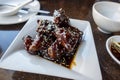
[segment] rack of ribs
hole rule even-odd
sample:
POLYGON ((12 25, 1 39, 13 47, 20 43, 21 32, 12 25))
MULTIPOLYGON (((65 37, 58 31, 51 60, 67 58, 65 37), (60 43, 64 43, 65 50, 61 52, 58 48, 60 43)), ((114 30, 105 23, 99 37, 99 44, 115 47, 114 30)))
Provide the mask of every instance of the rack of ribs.
POLYGON ((37 33, 34 39, 30 36, 29 35, 25 37, 24 38, 24 42, 25 48, 28 52, 29 53, 34 55, 38 55, 46 59, 53 61, 66 67, 69 67, 73 58, 75 55, 75 53, 82 39, 83 32, 74 27, 69 24, 70 22, 69 18, 65 15, 65 11, 62 9, 58 9, 60 10, 55 10, 54 15, 54 22, 47 20, 38 20, 38 27, 36 31, 37 33))

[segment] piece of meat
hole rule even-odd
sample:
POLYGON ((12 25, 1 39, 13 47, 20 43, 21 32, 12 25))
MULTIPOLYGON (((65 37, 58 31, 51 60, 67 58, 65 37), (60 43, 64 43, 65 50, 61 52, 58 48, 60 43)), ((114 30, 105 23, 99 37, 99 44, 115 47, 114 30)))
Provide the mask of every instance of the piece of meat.
POLYGON ((28 52, 29 48, 33 41, 31 36, 28 35, 28 36, 23 37, 25 48, 28 52))
POLYGON ((56 26, 52 21, 46 20, 39 20, 38 23, 39 25, 36 31, 37 32, 40 34, 53 35, 56 28, 56 26))
POLYGON ((39 49, 43 49, 45 47, 41 45, 45 44, 44 43, 44 36, 37 34, 35 38, 29 48, 29 52, 32 53, 39 51, 39 49))
POLYGON ((56 36, 59 43, 60 44, 64 47, 65 47, 68 52, 72 50, 72 47, 68 42, 71 36, 70 37, 70 33, 63 28, 58 28, 56 31, 56 36))
POLYGON ((59 40, 59 44, 61 44, 64 48, 65 46, 65 48, 67 52, 68 53, 72 52, 76 45, 78 41, 81 36, 80 35, 80 31, 76 28, 69 26, 67 30, 63 28, 58 28, 56 31, 56 35, 58 42, 59 40))
POLYGON ((29 42, 27 41, 28 39, 31 40, 31 36, 30 39, 29 38, 29 37, 24 40, 24 41, 26 44, 27 45, 25 45, 27 49, 26 49, 29 53, 34 54, 35 54, 39 51, 42 51, 43 52, 48 49, 48 48, 56 39, 56 37, 54 35, 54 29, 55 25, 54 27, 53 23, 50 22, 52 21, 44 20, 40 20, 39 22, 39 26, 37 30, 37 33, 35 37, 32 41, 32 42, 28 44, 29 43, 26 43, 26 41, 29 42), (29 46, 29 47, 26 46, 30 45, 29 46))
POLYGON ((37 51, 39 51, 39 47, 41 44, 42 40, 43 39, 39 37, 41 36, 36 35, 35 39, 33 41, 32 38, 33 37, 27 36, 24 38, 24 42, 25 48, 30 54, 37 55, 37 51))
POLYGON ((55 24, 59 27, 67 27, 69 23, 69 19, 67 15, 66 15, 64 10, 62 8, 58 10, 55 10, 53 14, 54 18, 54 20, 55 24))
POLYGON ((60 45, 58 40, 56 40, 48 49, 48 53, 49 57, 53 60, 57 60, 61 58, 61 57, 64 53, 65 49, 64 48, 61 44, 60 45))

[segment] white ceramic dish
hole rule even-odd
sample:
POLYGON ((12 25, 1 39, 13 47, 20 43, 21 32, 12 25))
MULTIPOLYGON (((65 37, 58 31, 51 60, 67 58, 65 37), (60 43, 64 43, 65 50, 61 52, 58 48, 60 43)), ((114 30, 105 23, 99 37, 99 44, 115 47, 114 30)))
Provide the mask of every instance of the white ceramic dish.
POLYGON ((20 9, 31 2, 33 1, 31 0, 25 0, 24 2, 14 7, 9 8, 10 6, 8 8, 4 6, 2 8, 0 5, 0 11, 1 9, 0 13, 0 16, 7 16, 16 15, 14 14, 18 13, 19 9, 20 9))
POLYGON ((120 4, 118 3, 107 1, 99 1, 101 2, 97 2, 93 5, 92 12, 93 18, 95 22, 98 26, 98 28, 101 32, 105 33, 109 33, 108 34, 113 32, 117 32, 120 31, 120 4))
POLYGON ((116 36, 112 36, 107 39, 106 44, 106 48, 109 54, 115 62, 119 64, 120 66, 120 61, 113 55, 110 49, 112 41, 113 40, 117 41, 115 42, 120 42, 120 35, 114 35, 116 36))
MULTIPOLYGON (((37 12, 18 12, 17 14, 14 15, 11 15, 11 16, 0 16, 0 23, 2 25, 16 24, 16 23, 21 23, 27 21, 30 17, 33 16, 37 14, 37 12)), ((29 8, 30 10, 36 10, 36 11, 40 9, 40 4, 39 1, 37 1, 36 0, 35 1, 25 6, 25 8, 29 8)), ((1 4, 4 3, 5 1, 8 2, 8 3, 5 4, 13 4, 13 5, 17 5, 19 3, 21 3, 18 1, 18 3, 16 1, 15 2, 10 2, 10 0, 9 1, 4 0, 4 1, 2 0, 0 3, 1 4)), ((14 1, 14 0, 13 0, 14 1)), ((21 2, 22 2, 22 1, 21 2)))
POLYGON ((72 70, 71 70, 59 65, 52 62, 44 59, 40 57, 31 55, 27 53, 25 49, 23 44, 22 37, 29 34, 29 35, 33 36, 36 34, 35 31, 36 30, 38 25, 37 22, 38 19, 44 19, 53 20, 53 17, 43 16, 35 16, 31 18, 30 19, 19 33, 7 50, 2 57, 0 61, 0 68, 2 68, 14 70, 27 72, 43 74, 62 77, 73 79, 82 80, 91 80, 89 79, 96 80, 102 80, 101 73, 97 56, 96 49, 94 43, 93 37, 90 24, 88 23, 90 22, 80 20, 72 19, 70 19, 72 25, 76 27, 84 32, 83 40, 77 52, 76 59, 75 57, 76 66, 73 66, 72 70))

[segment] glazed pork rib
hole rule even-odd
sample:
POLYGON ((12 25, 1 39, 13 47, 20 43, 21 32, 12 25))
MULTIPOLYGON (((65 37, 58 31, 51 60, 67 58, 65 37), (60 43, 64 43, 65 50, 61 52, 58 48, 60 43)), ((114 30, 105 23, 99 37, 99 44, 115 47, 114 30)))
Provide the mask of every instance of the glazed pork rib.
POLYGON ((34 54, 38 53, 38 51, 40 51, 44 53, 44 51, 46 51, 49 46, 54 42, 56 38, 55 37, 53 34, 54 34, 54 27, 51 22, 52 21, 44 20, 39 20, 39 23, 37 24, 40 24, 36 31, 37 33, 34 39, 32 40, 33 39, 29 36, 25 37, 24 39, 24 43, 26 48, 29 53, 34 54), (29 42, 29 46, 28 44, 29 42))
POLYGON ((62 8, 58 10, 55 10, 53 14, 54 19, 54 23, 59 27, 67 27, 68 26, 70 21, 68 16, 66 15, 64 10, 62 8))
POLYGON ((75 53, 78 47, 80 42, 81 42, 83 33, 81 33, 83 32, 74 27, 69 24, 69 18, 65 15, 65 11, 61 9, 60 10, 56 10, 54 14, 54 22, 47 20, 38 20, 38 27, 36 31, 37 33, 34 39, 30 36, 29 35, 24 38, 24 42, 25 48, 28 52, 28 53, 36 55, 38 55, 44 58, 55 62, 69 68, 74 56, 75 56, 75 53))

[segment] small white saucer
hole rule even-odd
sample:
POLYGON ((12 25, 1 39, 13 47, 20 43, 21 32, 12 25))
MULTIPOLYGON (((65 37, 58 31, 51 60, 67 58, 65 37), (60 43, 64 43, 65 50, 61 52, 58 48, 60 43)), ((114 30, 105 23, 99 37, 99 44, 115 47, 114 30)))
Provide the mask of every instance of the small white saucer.
MULTIPOLYGON (((26 21, 32 16, 36 15, 38 13, 36 12, 18 12, 17 14, 10 16, 0 16, 0 25, 5 25, 14 24, 21 23, 26 21)), ((39 10, 40 9, 40 5, 39 0, 38 2, 37 0, 25 6, 25 8, 29 8, 31 10, 39 10)))

